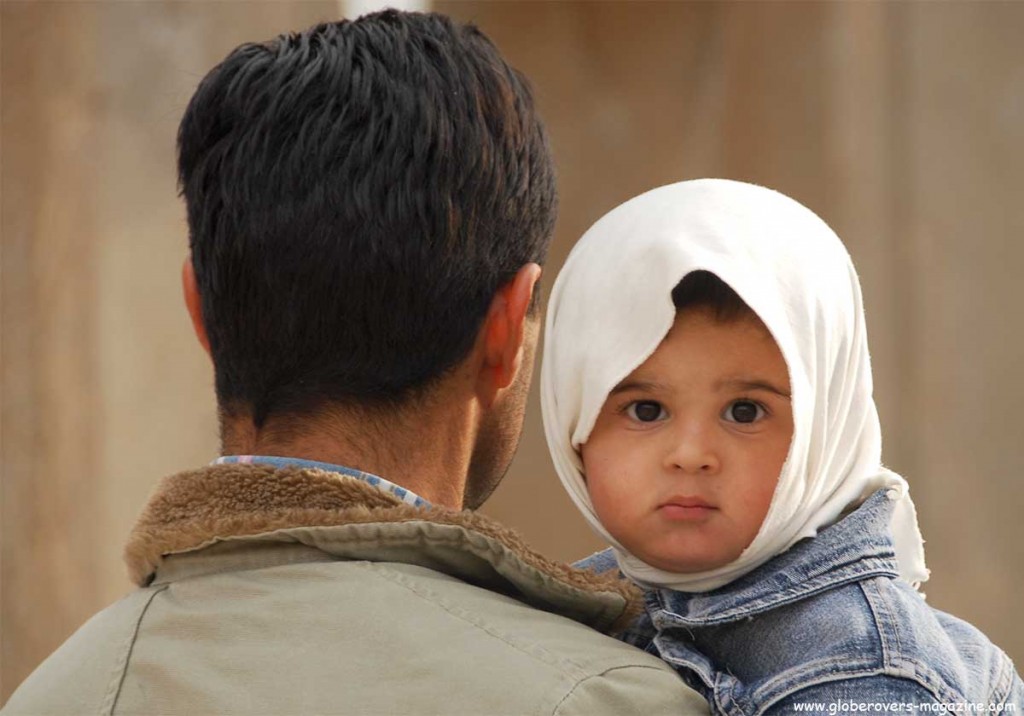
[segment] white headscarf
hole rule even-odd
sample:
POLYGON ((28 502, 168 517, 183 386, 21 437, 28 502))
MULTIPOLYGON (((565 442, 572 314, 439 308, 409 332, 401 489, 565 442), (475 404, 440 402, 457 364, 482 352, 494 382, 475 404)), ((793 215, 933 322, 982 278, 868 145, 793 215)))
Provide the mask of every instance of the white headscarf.
POLYGON ((819 217, 792 199, 766 188, 727 180, 705 179, 662 186, 628 201, 601 218, 577 243, 554 284, 548 309, 541 379, 542 409, 547 439, 560 480, 591 526, 613 546, 621 570, 637 583, 686 591, 707 591, 732 581, 834 522, 882 487, 896 504, 891 525, 902 579, 916 586, 927 579, 922 541, 906 480, 881 466, 881 432, 875 404, 860 286, 851 259, 837 236, 819 217), (755 539, 734 562, 702 573, 682 574, 656 569, 628 553, 605 529, 596 515, 584 482, 579 447, 586 442, 609 391, 653 354, 675 321, 671 290, 688 274, 701 269, 713 273, 731 287, 761 319, 777 343, 789 370, 794 427, 792 441, 769 510, 755 539))

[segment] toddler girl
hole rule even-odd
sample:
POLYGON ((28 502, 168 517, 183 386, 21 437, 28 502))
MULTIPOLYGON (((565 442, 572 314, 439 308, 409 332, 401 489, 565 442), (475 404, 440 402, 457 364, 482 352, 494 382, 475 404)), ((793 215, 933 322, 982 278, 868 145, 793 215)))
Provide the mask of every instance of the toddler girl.
POLYGON ((1024 687, 1009 658, 969 624, 929 607, 917 590, 928 575, 914 508, 905 479, 881 466, 881 432, 874 401, 861 293, 852 262, 838 238, 816 215, 793 200, 769 189, 727 180, 696 180, 662 187, 632 199, 598 221, 577 244, 554 285, 548 311, 541 388, 546 437, 561 481, 585 517, 613 548, 585 562, 597 570, 614 566, 646 590, 646 614, 625 638, 666 660, 722 714, 759 714, 1013 710, 1024 701, 1024 687))

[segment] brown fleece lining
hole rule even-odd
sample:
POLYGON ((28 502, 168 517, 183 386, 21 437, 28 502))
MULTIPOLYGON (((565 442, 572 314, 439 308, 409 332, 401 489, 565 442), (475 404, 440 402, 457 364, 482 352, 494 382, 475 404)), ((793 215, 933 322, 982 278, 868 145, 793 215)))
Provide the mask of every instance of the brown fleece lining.
POLYGON ((517 533, 484 516, 470 511, 458 512, 441 508, 416 508, 364 482, 335 473, 306 468, 275 468, 267 465, 225 464, 180 473, 164 479, 141 515, 130 536, 124 552, 132 581, 141 586, 147 584, 165 555, 198 549, 218 539, 256 535, 288 528, 419 521, 458 526, 497 541, 527 565, 572 588, 588 592, 609 592, 620 595, 627 604, 613 628, 623 628, 637 616, 642 608, 640 590, 613 573, 601 575, 553 562, 529 548, 517 533))

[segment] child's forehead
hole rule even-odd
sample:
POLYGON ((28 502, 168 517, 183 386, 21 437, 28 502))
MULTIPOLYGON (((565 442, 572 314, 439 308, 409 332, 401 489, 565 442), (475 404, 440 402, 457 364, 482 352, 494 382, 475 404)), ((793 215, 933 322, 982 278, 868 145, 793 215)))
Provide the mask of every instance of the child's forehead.
POLYGON ((684 377, 690 374, 705 376, 719 386, 757 381, 760 376, 770 376, 778 380, 788 380, 788 371, 780 350, 764 324, 752 314, 726 320, 718 319, 712 310, 695 307, 679 311, 672 327, 653 353, 616 386, 616 391, 624 384, 655 386, 665 384, 665 377, 684 377))
POLYGON ((713 328, 714 332, 723 336, 748 337, 757 337, 769 340, 774 343, 774 338, 765 324, 751 308, 732 316, 724 318, 711 306, 695 305, 676 310, 673 323, 662 342, 662 346, 670 339, 696 327, 705 328, 713 328))

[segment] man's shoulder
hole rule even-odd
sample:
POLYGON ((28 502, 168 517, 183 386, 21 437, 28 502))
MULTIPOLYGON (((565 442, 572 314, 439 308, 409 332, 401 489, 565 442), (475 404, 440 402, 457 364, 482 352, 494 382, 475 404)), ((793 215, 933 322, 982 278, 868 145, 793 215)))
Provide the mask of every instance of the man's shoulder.
POLYGON ((144 709, 168 713, 282 711, 333 713, 507 713, 612 714, 705 713, 703 703, 663 662, 568 618, 537 609, 508 594, 464 581, 440 571, 408 563, 343 560, 286 564, 258 569, 211 573, 143 589, 94 617, 42 666, 13 697, 5 713, 55 713, 79 710, 144 709))
MULTIPOLYGON (((428 639, 439 639, 448 643, 457 656, 439 659, 440 680, 448 680, 456 663, 460 663, 462 688, 480 688, 484 693, 505 690, 506 710, 511 704, 513 691, 526 699, 519 703, 536 702, 529 712, 567 714, 707 714, 707 705, 664 661, 571 619, 530 605, 513 595, 473 585, 451 576, 407 564, 377 564, 372 567, 377 576, 414 591, 417 601, 424 602, 417 614, 395 622, 392 628, 435 631, 428 639), (440 617, 431 628, 429 615, 440 617), (467 681, 479 679, 477 686, 468 686, 467 681)), ((487 698, 482 692, 471 701, 487 698)))
POLYGON ((81 631, 29 678, 11 713, 45 712, 54 701, 51 684, 62 699, 79 695, 98 711, 181 713, 284 712, 364 714, 369 713, 673 713, 694 696, 662 661, 602 634, 632 613, 636 590, 612 575, 604 577, 552 562, 529 550, 512 531, 478 514, 412 507, 361 482, 310 470, 231 465, 178 474, 165 480, 137 525, 126 550, 131 573, 143 589, 81 631), (312 495, 332 510, 305 508, 312 495), (293 505, 297 484, 304 506, 293 505))
MULTIPOLYGON (((522 595, 470 583, 442 572, 414 565, 399 563, 372 563, 365 567, 379 579, 385 580, 410 594, 405 600, 400 596, 388 595, 391 604, 407 603, 418 608, 403 615, 412 625, 421 628, 435 618, 438 629, 445 632, 466 630, 469 637, 495 642, 496 649, 528 653, 540 669, 545 666, 582 678, 613 668, 633 666, 663 670, 667 668, 661 660, 568 617, 531 605, 522 595)), ((398 629, 403 628, 401 617, 391 625, 398 629)))
POLYGON ((4 706, 3 713, 9 715, 24 713, 29 714, 110 713, 115 704, 121 679, 130 656, 137 629, 149 604, 161 590, 147 588, 134 591, 115 603, 95 614, 34 670, 19 686, 4 706))

